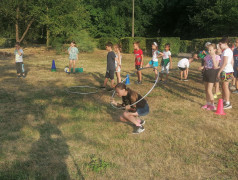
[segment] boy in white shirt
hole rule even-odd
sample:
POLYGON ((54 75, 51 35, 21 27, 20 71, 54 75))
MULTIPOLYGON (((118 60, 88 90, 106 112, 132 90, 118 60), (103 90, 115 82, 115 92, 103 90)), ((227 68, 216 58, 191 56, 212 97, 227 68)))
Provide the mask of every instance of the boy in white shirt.
POLYGON ((24 79, 25 77, 24 67, 23 60, 23 51, 21 47, 20 48, 20 43, 18 42, 16 42, 15 47, 16 48, 14 52, 15 56, 15 61, 17 73, 17 77, 20 78, 22 76, 24 79))
POLYGON ((188 72, 189 66, 193 61, 194 60, 198 60, 198 54, 193 54, 191 58, 188 59, 186 58, 181 59, 178 63, 178 67, 180 70, 180 77, 181 79, 179 80, 184 81, 188 81, 187 76, 188 78, 188 72))

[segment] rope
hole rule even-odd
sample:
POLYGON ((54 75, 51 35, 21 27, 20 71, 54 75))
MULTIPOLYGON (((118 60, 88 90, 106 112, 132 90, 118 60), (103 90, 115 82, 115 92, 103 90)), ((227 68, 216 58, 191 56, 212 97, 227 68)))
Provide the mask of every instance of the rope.
MULTIPOLYGON (((159 71, 158 74, 154 84, 150 90, 140 99, 134 103, 129 106, 131 106, 135 105, 141 101, 149 95, 156 85, 159 79, 159 71)), ((111 103, 112 107, 119 109, 123 109, 125 107, 118 107, 114 105, 111 103)), ((139 71, 150 68, 155 68, 153 67, 146 67, 144 68, 140 68, 138 71, 139 71)), ((114 98, 115 94, 115 89, 112 95, 112 100, 114 98)), ((120 83, 122 83, 129 77, 127 77, 120 83)), ((129 76, 137 72, 136 70, 135 72, 131 73, 129 76)))

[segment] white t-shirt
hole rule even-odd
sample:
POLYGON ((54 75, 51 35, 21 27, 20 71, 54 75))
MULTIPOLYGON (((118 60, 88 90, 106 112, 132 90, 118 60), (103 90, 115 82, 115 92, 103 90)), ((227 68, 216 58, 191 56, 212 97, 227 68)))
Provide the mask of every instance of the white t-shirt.
POLYGON ((163 55, 164 53, 163 58, 164 59, 168 59, 169 57, 170 55, 171 57, 171 52, 169 51, 163 51, 163 55))
POLYGON ((152 51, 153 55, 152 53, 152 59, 154 62, 158 62, 158 57, 160 52, 158 50, 154 50, 152 51))
POLYGON ((189 68, 189 60, 186 58, 181 59, 178 63, 178 67, 183 68, 187 68, 185 67, 189 68))
POLYGON ((223 65, 224 61, 224 57, 226 56, 228 57, 228 61, 227 64, 223 70, 223 71, 227 73, 234 72, 233 66, 232 65, 233 53, 231 49, 230 48, 226 48, 228 49, 224 50, 221 56, 221 66, 223 65))
POLYGON ((19 55, 17 50, 14 51, 15 57, 15 61, 18 62, 23 62, 23 50, 21 49, 19 50, 21 54, 21 56, 19 55))

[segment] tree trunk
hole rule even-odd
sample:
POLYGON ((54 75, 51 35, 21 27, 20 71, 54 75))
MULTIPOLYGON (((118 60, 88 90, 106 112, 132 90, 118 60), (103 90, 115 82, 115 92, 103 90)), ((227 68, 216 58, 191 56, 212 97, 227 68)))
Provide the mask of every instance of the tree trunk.
POLYGON ((50 31, 48 28, 47 28, 46 32, 47 30, 46 35, 46 46, 49 47, 50 45, 50 31))
POLYGON ((19 5, 16 10, 16 20, 15 24, 16 32, 16 42, 20 42, 19 39, 19 27, 18 23, 19 19, 19 5))
POLYGON ((25 37, 30 27, 34 21, 34 19, 31 20, 28 24, 26 29, 23 34, 21 38, 19 40, 19 12, 20 14, 19 5, 16 10, 16 20, 15 24, 16 30, 16 42, 19 42, 20 43, 25 37))

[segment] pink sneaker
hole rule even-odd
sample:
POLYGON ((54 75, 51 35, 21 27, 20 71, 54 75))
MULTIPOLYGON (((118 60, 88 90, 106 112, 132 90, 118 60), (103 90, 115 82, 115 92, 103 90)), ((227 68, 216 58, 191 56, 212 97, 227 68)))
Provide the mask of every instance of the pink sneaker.
POLYGON ((205 105, 200 108, 205 109, 206 109, 210 106, 206 104, 207 105, 205 105))
POLYGON ((216 107, 212 105, 209 105, 207 109, 208 110, 215 111, 216 109, 216 107))

